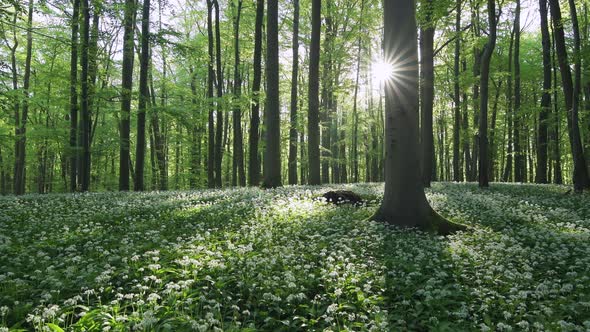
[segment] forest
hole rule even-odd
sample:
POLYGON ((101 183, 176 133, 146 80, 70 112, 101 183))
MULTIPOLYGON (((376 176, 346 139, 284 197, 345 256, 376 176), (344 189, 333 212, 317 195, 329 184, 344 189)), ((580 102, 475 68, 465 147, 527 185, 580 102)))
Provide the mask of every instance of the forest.
MULTIPOLYGON (((277 17, 278 71, 269 76, 272 66, 264 2, 258 1, 201 1, 173 2, 57 1, 10 1, 1 6, 1 36, 0 189, 2 193, 190 189, 261 185, 264 156, 269 148, 275 155, 277 184, 301 184, 379 182, 384 180, 384 95, 381 86, 396 68, 383 57, 381 37, 383 29, 381 3, 375 0, 327 1, 313 17, 310 2, 281 3, 277 17), (278 105, 268 105, 266 98, 277 92, 278 105), (278 108, 278 113, 266 119, 268 107, 278 108)), ((590 129, 590 46, 587 2, 500 1, 491 9, 482 1, 419 1, 417 15, 419 29, 421 138, 425 186, 432 181, 481 181, 484 187, 490 182, 575 183, 577 189, 588 188, 590 129)))
POLYGON ((584 331, 590 326, 590 0, 0 0, 0 331, 584 331))

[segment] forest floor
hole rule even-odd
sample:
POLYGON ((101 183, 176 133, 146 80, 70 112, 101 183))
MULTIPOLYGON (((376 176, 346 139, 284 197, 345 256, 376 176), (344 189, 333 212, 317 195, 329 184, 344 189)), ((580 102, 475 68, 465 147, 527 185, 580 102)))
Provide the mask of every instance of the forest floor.
POLYGON ((479 190, 475 184, 436 183, 427 195, 435 210, 452 220, 473 226, 470 232, 441 237, 365 221, 374 211, 382 193, 382 184, 364 184, 327 187, 290 187, 265 191, 255 188, 184 192, 59 194, 0 198, 0 330, 148 330, 152 331, 261 330, 421 330, 444 331, 475 330, 528 330, 579 331, 590 329, 590 196, 565 194, 568 188, 558 186, 494 184, 490 190, 479 190), (355 190, 369 200, 368 207, 329 206, 316 198, 330 188, 355 190))

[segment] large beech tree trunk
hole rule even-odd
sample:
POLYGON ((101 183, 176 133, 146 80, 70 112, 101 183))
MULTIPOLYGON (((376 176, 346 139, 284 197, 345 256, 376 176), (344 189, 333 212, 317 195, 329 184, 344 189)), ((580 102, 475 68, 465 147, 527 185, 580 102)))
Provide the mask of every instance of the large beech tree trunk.
POLYGON ((416 227, 423 230, 446 234, 464 228, 447 221, 441 217, 430 207, 423 190, 420 167, 419 142, 419 129, 418 62, 415 9, 414 0, 384 1, 384 48, 385 58, 397 68, 394 77, 385 83, 385 158, 384 162, 385 176, 385 188, 383 202, 372 219, 403 227, 416 227), (405 45, 401 49, 398 45, 405 45))

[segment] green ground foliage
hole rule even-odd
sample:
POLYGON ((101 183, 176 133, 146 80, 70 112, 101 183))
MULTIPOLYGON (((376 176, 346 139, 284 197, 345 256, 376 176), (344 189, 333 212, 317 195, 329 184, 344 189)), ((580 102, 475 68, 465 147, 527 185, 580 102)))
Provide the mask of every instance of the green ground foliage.
POLYGON ((37 330, 63 331, 136 330, 156 331, 353 330, 412 330, 457 331, 461 330, 578 331, 590 328, 590 207, 588 195, 567 195, 565 187, 546 185, 494 185, 488 190, 480 190, 473 184, 435 184, 427 196, 434 208, 449 219, 470 225, 473 230, 444 238, 367 221, 380 199, 383 185, 363 184, 333 187, 290 187, 265 191, 255 188, 179 192, 58 194, 0 198, 0 331, 37 330), (322 192, 334 188, 355 190, 368 199, 368 207, 330 206, 316 199, 322 192))

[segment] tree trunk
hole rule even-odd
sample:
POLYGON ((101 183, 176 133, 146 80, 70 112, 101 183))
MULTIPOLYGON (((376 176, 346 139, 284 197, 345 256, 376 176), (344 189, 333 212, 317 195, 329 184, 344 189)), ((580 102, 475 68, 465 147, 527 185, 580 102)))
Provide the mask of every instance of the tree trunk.
POLYGON ((479 127, 479 187, 489 187, 489 174, 488 169, 489 165, 488 158, 488 107, 489 85, 489 79, 490 65, 496 42, 497 33, 495 0, 488 0, 488 8, 489 34, 488 41, 484 49, 481 61, 480 84, 480 104, 479 127))
POLYGON ((422 80, 421 95, 421 132, 422 162, 421 166, 422 174, 422 180, 424 187, 430 187, 433 178, 432 173, 435 168, 434 142, 433 131, 433 115, 434 93, 434 38, 435 28, 432 15, 433 7, 433 0, 429 0, 424 4, 426 13, 424 22, 420 30, 421 36, 420 41, 422 80))
POLYGON ((218 0, 213 0, 213 5, 215 9, 215 28, 216 50, 216 67, 217 89, 217 108, 216 112, 217 120, 217 124, 215 140, 216 145, 215 154, 215 183, 218 188, 222 187, 222 170, 223 148, 222 142, 223 126, 223 111, 222 107, 223 87, 223 77, 221 57, 220 17, 220 12, 218 0))
POLYGON ((558 72, 557 57, 555 43, 555 33, 552 34, 553 52, 552 60, 553 72, 553 97, 554 109, 551 123, 553 124, 550 133, 550 142, 552 142, 552 158, 555 164, 554 169, 554 178, 553 180, 555 184, 563 184, 563 177, 561 164, 560 141, 560 127, 561 121, 559 109, 557 78, 558 72))
POLYGON ((81 111, 80 132, 82 152, 80 163, 80 180, 80 190, 84 192, 89 190, 90 180, 90 128, 89 91, 89 67, 90 11, 88 0, 81 0, 82 21, 83 23, 81 31, 81 77, 81 111))
POLYGON ((5 169, 2 153, 2 148, 0 144, 0 194, 2 195, 6 195, 7 193, 7 178, 6 180, 7 175, 5 169))
POLYGON ((511 181, 513 164, 513 132, 512 128, 514 116, 513 109, 513 88, 512 80, 513 52, 515 29, 514 31, 515 25, 513 25, 510 42, 508 58, 508 71, 506 95, 507 103, 506 115, 507 129, 507 142, 506 163, 502 177, 502 181, 505 182, 511 181))
POLYGON ((80 0, 73 0, 73 13, 71 23, 71 42, 70 46, 71 50, 70 59, 70 131, 69 144, 70 149, 69 153, 70 157, 69 161, 70 173, 70 191, 74 193, 77 189, 77 154, 78 156, 77 139, 78 113, 77 73, 78 69, 78 41, 79 19, 80 0))
POLYGON ((293 57, 291 91, 290 129, 289 136, 289 146, 288 169, 288 180, 290 185, 296 185, 298 181, 297 180, 297 141, 298 137, 297 128, 298 85, 299 65, 299 10, 299 0, 294 0, 293 3, 294 8, 293 21, 293 34, 292 47, 293 57))
MULTIPOLYGON (((480 98, 480 85, 477 83, 481 81, 481 72, 482 64, 481 64, 483 52, 476 43, 473 50, 474 58, 473 72, 474 82, 472 89, 473 93, 473 125, 475 130, 479 125, 480 110, 479 107, 481 105, 480 98)), ((469 159, 470 164, 468 168, 466 168, 467 181, 475 181, 477 177, 479 156, 480 153, 479 148, 480 146, 478 133, 473 135, 473 148, 469 159)), ((479 1, 472 1, 472 22, 475 40, 476 39, 480 38, 481 34, 479 11, 479 1)))
POLYGON ((267 54, 266 69, 267 85, 265 119, 265 129, 266 141, 264 159, 264 176, 263 187, 268 188, 273 188, 282 186, 281 177, 281 157, 280 134, 280 112, 279 89, 279 55, 278 32, 278 0, 269 0, 267 3, 267 54))
POLYGON ((359 84, 361 67, 362 45, 362 37, 364 32, 363 23, 365 0, 361 0, 361 13, 359 19, 357 49, 357 57, 356 72, 353 103, 353 122, 352 145, 352 156, 353 160, 352 169, 352 182, 357 183, 359 180, 359 161, 358 144, 359 126, 358 103, 359 84))
POLYGON ((514 56, 513 60, 514 64, 514 99, 513 122, 513 133, 514 155, 514 176, 515 182, 526 182, 525 172, 526 164, 525 158, 521 142, 520 132, 522 124, 520 120, 521 116, 521 90, 520 67, 520 13, 521 9, 520 0, 517 0, 514 25, 514 56))
POLYGON ((208 65, 207 88, 207 95, 209 108, 208 115, 208 146, 207 169, 208 179, 207 183, 209 188, 215 188, 215 171, 216 159, 215 155, 216 151, 215 137, 214 108, 214 103, 213 99, 214 95, 214 84, 215 80, 214 61, 214 43, 213 30, 212 15, 213 5, 211 0, 207 0, 207 23, 208 45, 208 65))
POLYGON ((148 97, 148 75, 149 53, 149 48, 150 0, 143 0, 142 17, 141 46, 140 62, 139 85, 139 98, 137 124, 135 172, 136 176, 135 175, 134 191, 144 191, 144 176, 145 154, 146 141, 145 136, 145 120, 148 97))
POLYGON ((120 127, 120 149, 119 172, 119 191, 129 191, 130 161, 130 117, 133 77, 134 49, 134 25, 135 0, 125 0, 124 19, 124 26, 122 80, 120 127))
POLYGON ((236 13, 234 19, 234 87, 234 99, 233 122, 233 158, 235 166, 237 170, 238 181, 237 181, 240 186, 245 186, 246 182, 244 166, 242 129, 241 124, 241 84, 242 86, 240 71, 240 59, 239 36, 239 30, 242 6, 243 0, 238 0, 237 4, 236 13))
POLYGON ((190 151, 190 169, 189 184, 191 190, 197 188, 199 180, 200 154, 198 150, 200 146, 200 123, 199 110, 197 98, 198 98, 197 89, 197 76, 192 65, 189 68, 189 73, 191 76, 191 90, 193 111, 192 122, 189 126, 189 133, 191 138, 190 151))
POLYGON ((385 84, 386 111, 385 124, 385 187, 383 202, 372 219, 404 227, 416 227, 423 230, 446 234, 462 229, 463 227, 450 223, 438 215, 429 205, 423 189, 420 168, 420 156, 414 152, 419 149, 419 129, 418 62, 415 13, 414 0, 395 1, 384 1, 384 47, 385 59, 404 59, 403 63, 397 66, 396 75, 385 84), (396 45, 406 45, 401 49, 396 45))
POLYGON ((320 151, 319 147, 320 141, 319 112, 319 75, 320 53, 321 14, 321 0, 312 0, 312 9, 311 22, 312 26, 310 52, 309 65, 309 84, 308 97, 309 101, 308 110, 308 141, 309 185, 317 185, 321 184, 320 166, 320 151))
POLYGON ((551 109, 551 97, 550 93, 552 85, 551 51, 551 46, 547 16, 547 0, 539 0, 543 54, 543 92, 541 102, 541 109, 539 115, 539 123, 537 135, 537 163, 535 183, 547 183, 547 160, 548 120, 551 109))
POLYGON ((578 119, 579 96, 580 86, 580 63, 579 59, 580 41, 575 4, 570 0, 570 8, 574 33, 574 64, 576 73, 575 84, 572 81, 571 71, 568 63, 562 19, 558 0, 549 0, 554 30, 556 51, 560 68, 567 112, 568 131, 573 159, 574 172, 573 177, 574 189, 578 192, 590 188, 590 181, 582 147, 578 119))
MULTIPOLYGON (((22 112, 19 120, 19 115, 18 111, 16 112, 15 133, 16 142, 15 147, 14 188, 15 195, 21 195, 25 193, 26 181, 26 167, 25 163, 26 159, 26 127, 28 119, 29 101, 29 94, 31 67, 32 49, 32 38, 33 0, 29 0, 28 9, 27 32, 27 38, 25 66, 23 81, 23 93, 22 112)), ((16 50, 16 32, 15 35, 15 43, 14 50, 16 50)), ((14 70, 16 70, 16 62, 13 62, 14 70)))
POLYGON ((493 105, 492 113, 492 117, 490 127, 489 151, 488 156, 489 156, 488 163, 489 163, 488 167, 489 179, 494 182, 495 174, 495 170, 496 148, 495 144, 496 134, 496 127, 498 108, 499 99, 502 85, 502 80, 498 85, 494 84, 495 88, 495 95, 493 105))
POLYGON ((460 164, 460 147, 461 133, 460 129, 461 125, 460 91, 460 60, 461 30, 461 0, 457 0, 456 5, 455 32, 454 68, 454 114, 453 137, 453 180, 458 183, 462 180, 460 164))
POLYGON ((260 127, 260 117, 259 113, 260 107, 260 101, 259 103, 262 71, 261 63, 262 55, 262 30, 264 14, 264 0, 257 0, 255 24, 255 38, 254 49, 253 70, 254 74, 252 86, 252 90, 253 100, 251 112, 251 118, 249 132, 249 182, 249 186, 257 186, 260 182, 260 164, 259 153, 260 127))

